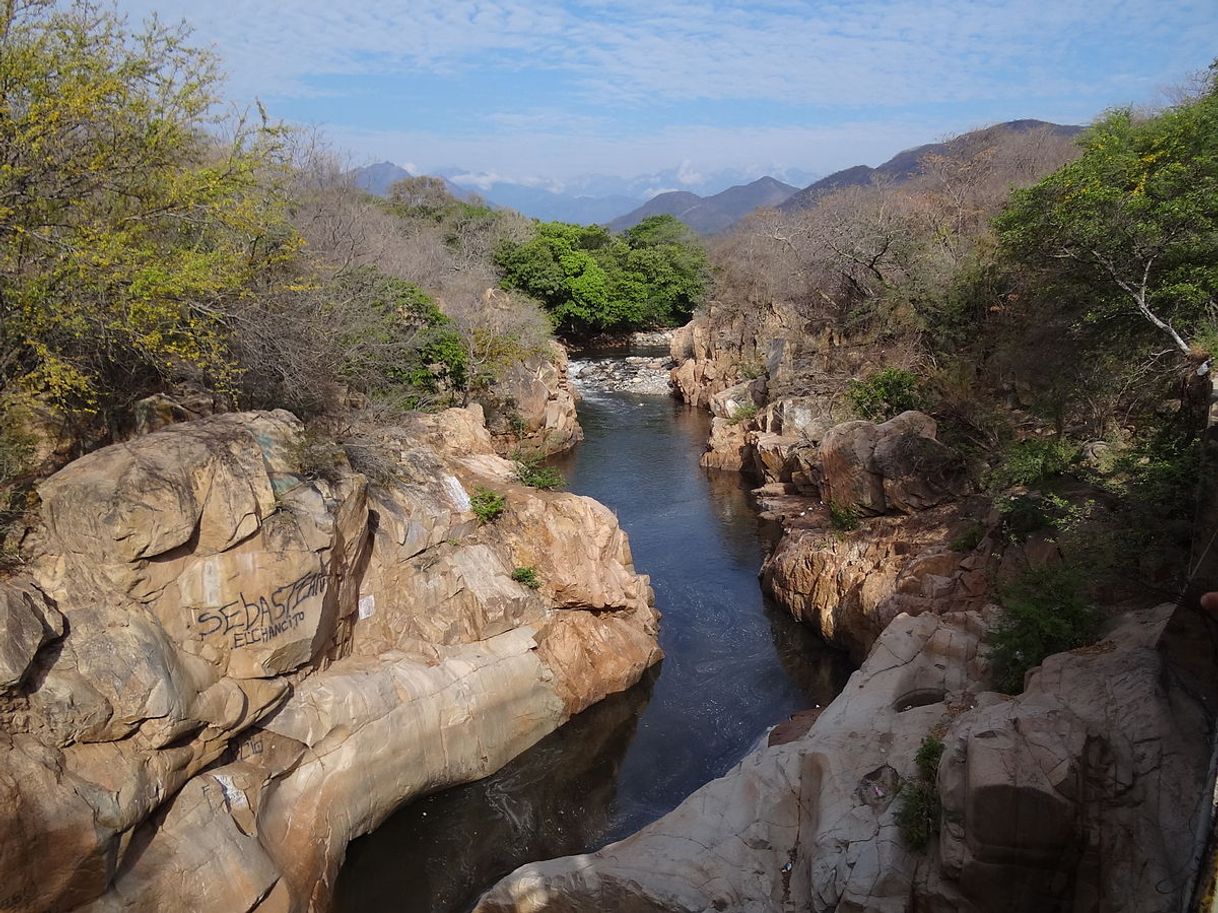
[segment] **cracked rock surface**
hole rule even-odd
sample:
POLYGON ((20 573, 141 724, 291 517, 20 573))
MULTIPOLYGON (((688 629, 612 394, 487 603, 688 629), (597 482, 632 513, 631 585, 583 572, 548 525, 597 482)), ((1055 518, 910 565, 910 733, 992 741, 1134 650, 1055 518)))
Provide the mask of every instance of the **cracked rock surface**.
POLYGON ((398 454, 399 480, 375 489, 343 462, 315 480, 301 475, 296 458, 301 425, 286 412, 230 414, 184 423, 101 450, 70 464, 41 485, 42 518, 23 538, 23 573, 0 583, 0 863, 0 910, 15 913, 186 910, 214 913, 296 913, 325 909, 349 839, 372 830, 401 803, 420 793, 485 776, 603 696, 630 686, 660 657, 651 588, 634 570, 627 540, 610 511, 588 498, 523 489, 512 481, 512 464, 496 456, 479 407, 412 418, 383 442, 398 454), (469 493, 481 485, 507 494, 507 512, 484 526, 470 512, 469 493), (519 566, 536 568, 536 591, 510 579, 519 566))
POLYGON ((593 854, 526 865, 503 880, 481 899, 476 913, 559 913, 609 909, 640 913, 693 913, 697 911, 957 911, 961 913, 1032 913, 1045 910, 1162 911, 1178 909, 1187 887, 1187 872, 1208 758, 1206 721, 1199 705, 1169 684, 1170 674, 1156 645, 1173 607, 1165 606, 1123 616, 1101 646, 1048 658, 1016 699, 981 691, 985 670, 979 649, 984 616, 976 612, 897 617, 880 636, 862 668, 801 738, 753 753, 729 774, 695 792, 675 811, 635 835, 593 854), (941 733, 946 746, 935 786, 943 801, 942 828, 925 853, 908 849, 897 828, 900 783, 914 775, 916 750, 930 732, 941 733))

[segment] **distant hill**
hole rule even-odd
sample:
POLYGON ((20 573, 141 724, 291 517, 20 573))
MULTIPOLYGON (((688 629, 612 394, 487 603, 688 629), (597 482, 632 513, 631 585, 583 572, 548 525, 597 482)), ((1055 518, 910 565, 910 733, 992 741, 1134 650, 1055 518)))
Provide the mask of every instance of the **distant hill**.
POLYGON ((497 206, 513 209, 527 216, 545 221, 560 221, 581 224, 599 224, 637 206, 642 198, 617 195, 603 196, 575 195, 557 192, 543 188, 501 181, 473 190, 497 206))
POLYGON ((659 194, 640 207, 607 223, 610 230, 619 231, 632 227, 648 217, 665 214, 675 216, 696 232, 706 235, 722 232, 746 215, 758 208, 778 206, 793 194, 799 192, 797 188, 767 176, 747 184, 732 187, 706 198, 686 191, 675 191, 659 194))
MULTIPOLYGON (((412 176, 409 171, 393 163, 387 161, 364 166, 353 170, 348 174, 355 186, 377 196, 387 197, 393 184, 401 180, 412 176)), ((471 192, 453 183, 446 178, 442 178, 449 193, 456 199, 467 200, 472 196, 471 192)))
POLYGON ((1082 131, 1082 126, 1060 125, 1037 120, 1026 119, 1006 122, 961 135, 946 143, 927 144, 902 151, 876 169, 865 165, 857 165, 831 174, 813 183, 789 197, 777 207, 784 211, 791 212, 814 206, 818 200, 832 192, 845 187, 867 185, 878 179, 888 179, 899 183, 919 174, 922 160, 929 155, 950 153, 953 147, 983 142, 986 138, 1001 132, 1026 132, 1040 128, 1046 128, 1055 135, 1070 137, 1082 131))

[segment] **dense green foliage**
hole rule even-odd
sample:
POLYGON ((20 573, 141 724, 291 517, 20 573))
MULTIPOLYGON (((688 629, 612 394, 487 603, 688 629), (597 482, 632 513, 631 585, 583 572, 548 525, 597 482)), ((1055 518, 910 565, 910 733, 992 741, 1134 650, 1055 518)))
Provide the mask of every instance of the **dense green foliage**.
POLYGON ((1031 438, 1014 442, 1001 453, 1001 462, 990 472, 990 484, 998 488, 1005 488, 1018 485, 1034 486, 1063 474, 1078 457, 1078 447, 1067 440, 1055 438, 1031 438))
POLYGON ((468 380, 468 355, 462 340, 452 322, 436 305, 432 298, 411 282, 383 275, 367 267, 344 273, 339 280, 340 291, 346 296, 366 301, 372 321, 352 328, 339 344, 344 356, 341 373, 359 392, 403 409, 411 409, 437 401, 448 405, 465 390, 468 380))
POLYGON ((896 819, 903 841, 912 849, 923 851, 931 839, 939 831, 942 806, 937 787, 937 771, 944 749, 944 743, 935 735, 928 735, 921 744, 915 758, 917 770, 915 777, 906 782, 900 793, 896 819))
POLYGON ((705 292, 707 277, 706 254, 687 229, 672 216, 658 216, 647 219, 617 237, 600 227, 557 223, 539 223, 535 237, 523 242, 505 242, 495 256, 504 273, 503 287, 523 291, 544 303, 561 332, 572 334, 673 325, 687 320, 705 292))
POLYGON ((847 397, 857 414, 874 421, 883 421, 909 410, 921 409, 924 405, 918 378, 911 372, 896 368, 885 368, 862 380, 851 380, 847 386, 847 397))
POLYGON ((989 656, 995 688, 1006 693, 1019 693, 1022 689, 1026 673, 1051 655, 1084 645, 1093 640, 1098 630, 1098 615, 1084 595, 1078 571, 1063 565, 1031 569, 1000 591, 1000 599, 1003 610, 1001 618, 988 634, 989 656))
POLYGON ((1213 330, 1218 289, 1218 79, 1218 70, 1212 70, 1209 88, 1198 100, 1143 119, 1126 110, 1114 111, 1094 125, 1082 140, 1083 155, 1031 188, 1016 192, 997 225, 1002 246, 1022 267, 1038 270, 1042 289, 1073 310, 1073 317, 1084 324, 1143 335, 1154 334, 1162 341, 1188 352, 1188 340, 1213 330))

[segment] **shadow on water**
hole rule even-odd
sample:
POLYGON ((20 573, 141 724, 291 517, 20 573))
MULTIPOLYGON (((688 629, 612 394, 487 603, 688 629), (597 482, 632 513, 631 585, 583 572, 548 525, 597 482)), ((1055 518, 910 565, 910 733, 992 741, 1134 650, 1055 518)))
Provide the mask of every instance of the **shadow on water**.
POLYGON ((650 574, 663 617, 660 637, 667 659, 643 683, 588 710, 491 777, 417 801, 397 812, 375 833, 352 844, 338 884, 337 909, 344 913, 460 913, 503 874, 526 862, 592 850, 627 835, 673 809, 693 790, 726 772, 752 748, 769 727, 797 711, 830 702, 851 671, 844 656, 828 649, 811 631, 764 601, 756 576, 771 532, 761 524, 744 483, 737 474, 707 473, 698 466, 710 419, 667 398, 619 394, 590 394, 579 409, 587 440, 556 463, 566 473, 571 491, 596 498, 613 508, 630 537, 637 570, 650 574))

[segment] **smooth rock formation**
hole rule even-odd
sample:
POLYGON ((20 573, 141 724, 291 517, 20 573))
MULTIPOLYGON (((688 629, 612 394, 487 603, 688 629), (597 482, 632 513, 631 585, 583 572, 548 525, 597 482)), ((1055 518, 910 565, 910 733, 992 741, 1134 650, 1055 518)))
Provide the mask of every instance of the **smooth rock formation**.
POLYGON ((586 498, 532 491, 512 483, 512 465, 496 455, 479 406, 411 419, 380 442, 398 459, 399 479, 377 488, 346 466, 301 467, 300 426, 288 412, 230 414, 184 423, 95 452, 70 464, 41 485, 42 521, 23 537, 23 574, 0 585, 0 815, 0 909, 24 913, 189 910, 207 913, 299 913, 325 910, 348 840, 371 829, 411 796, 488 774, 591 703, 632 684, 660 657, 650 586, 634 573, 628 544, 610 511, 586 498), (508 509, 496 522, 479 525, 468 497, 480 485, 506 493, 508 509), (510 577, 519 566, 534 566, 542 587, 532 591, 510 577))
POLYGON ((476 913, 572 913, 593 910, 663 913, 818 911, 900 913, 911 910, 1010 913, 1066 909, 1123 912, 1179 910, 1189 886, 1188 867, 1208 764, 1207 721, 1199 702, 1164 685, 1171 675, 1155 645, 1172 606, 1128 614, 1100 646, 1050 658, 1031 676, 1025 693, 1013 699, 984 692, 985 670, 979 647, 983 621, 979 613, 898 617, 882 635, 868 660, 802 738, 754 752, 728 775, 698 790, 668 817, 597 853, 523 866, 483 897, 476 913), (916 773, 914 756, 926 736, 941 733, 946 746, 935 786, 944 803, 939 836, 923 853, 905 845, 897 821, 902 783, 916 773))

